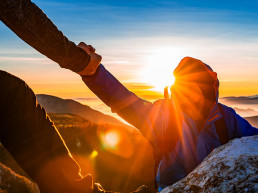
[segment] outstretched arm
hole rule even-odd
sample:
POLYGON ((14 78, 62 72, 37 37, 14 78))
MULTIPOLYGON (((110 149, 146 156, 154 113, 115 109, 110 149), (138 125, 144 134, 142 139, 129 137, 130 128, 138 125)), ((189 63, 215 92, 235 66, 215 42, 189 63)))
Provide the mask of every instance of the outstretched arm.
POLYGON ((138 128, 145 137, 147 139, 153 144, 151 145, 156 145, 157 139, 157 133, 155 125, 159 125, 159 129, 161 132, 163 127, 164 122, 163 120, 167 116, 161 115, 165 112, 160 109, 160 105, 153 104, 140 98, 130 91, 125 87, 108 71, 105 68, 101 63, 96 72, 93 76, 82 76, 82 79, 92 92, 93 92, 107 105, 111 108, 112 112, 116 113, 129 123, 138 128))
POLYGON ((59 64, 62 68, 66 68, 78 73, 84 70, 91 60, 91 56, 80 48, 76 46, 73 42, 68 40, 63 34, 52 22, 43 12, 40 8, 29 0, 0 0, 0 18, 2 22, 6 25, 18 36, 27 43, 38 51, 59 64))
MULTIPOLYGON (((153 104, 140 98, 130 91, 124 86, 101 64, 94 67, 95 71, 91 71, 92 76, 82 76, 83 80, 90 90, 98 96, 105 104, 111 108, 112 112, 117 113, 118 115, 141 131, 144 136, 154 147, 157 146, 158 138, 163 135, 164 130, 167 128, 167 123, 166 119, 168 118, 167 113, 162 106, 164 103, 158 101, 153 104)), ((81 48, 86 52, 91 53, 94 57, 95 49, 88 45, 82 42, 77 46, 81 48)))

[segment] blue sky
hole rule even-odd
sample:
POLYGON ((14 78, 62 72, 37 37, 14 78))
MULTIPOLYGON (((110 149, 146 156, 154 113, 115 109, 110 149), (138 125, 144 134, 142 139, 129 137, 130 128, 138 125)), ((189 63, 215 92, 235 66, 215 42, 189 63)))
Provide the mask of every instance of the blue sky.
MULTIPOLYGON (((174 1, 155 1, 151 0, 133 1, 111 1, 107 0, 93 1, 81 1, 62 0, 57 1, 43 0, 34 1, 69 39, 77 43, 81 41, 92 44, 103 57, 103 64, 124 83, 128 83, 130 88, 130 83, 151 83, 148 77, 144 75, 148 73, 153 78, 160 69, 171 72, 183 56, 190 56, 198 58, 211 65, 213 69, 217 71, 222 84, 222 95, 248 95, 257 94, 258 80, 257 76, 258 68, 258 58, 257 54, 258 46, 258 1, 192 1, 188 0, 174 1)), ((61 69, 51 61, 40 55, 12 33, 12 32, 0 22, 0 68, 21 77, 38 93, 45 93, 58 95, 79 97, 80 93, 88 93, 87 89, 83 92, 79 90, 83 86, 79 77, 68 71, 61 69), (69 94, 69 87, 78 88, 73 94, 69 94)))
MULTIPOLYGON (((34 2, 39 6, 68 37, 77 39, 84 35, 90 38, 103 38, 115 36, 121 37, 126 36, 138 36, 155 35, 166 35, 187 34, 198 36, 223 35, 229 38, 236 37, 248 38, 257 34, 258 26, 258 1, 212 1, 196 0, 192 1, 188 0, 176 1, 159 1, 147 0, 137 1, 133 0, 129 1, 109 1, 111 0, 90 1, 76 0, 78 1, 64 0, 55 1, 45 0, 35 0, 34 2)), ((1 35, 1 41, 6 34, 6 38, 10 34, 4 30, 1 35)))
POLYGON ((240 37, 247 36, 251 36, 257 34, 258 14, 258 5, 257 1, 184 1, 153 1, 151 0, 141 1, 69 1, 35 1, 66 35, 71 37, 75 36, 79 37, 83 34, 93 38, 99 37, 103 38, 111 36, 116 36, 120 37, 127 36, 146 36, 146 32, 149 35, 166 35, 189 34, 198 36, 223 35, 231 37, 231 35, 240 37), (202 30, 200 34, 200 27, 202 30))

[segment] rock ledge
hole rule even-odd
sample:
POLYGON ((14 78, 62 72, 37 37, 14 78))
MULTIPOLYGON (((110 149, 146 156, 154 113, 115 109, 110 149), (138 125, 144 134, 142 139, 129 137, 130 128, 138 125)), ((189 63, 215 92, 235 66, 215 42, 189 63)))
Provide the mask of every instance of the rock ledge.
POLYGON ((162 190, 161 193, 183 193, 212 192, 220 192, 227 193, 238 192, 236 193, 246 192, 250 193, 254 192, 258 192, 258 135, 254 136, 246 137, 239 139, 235 139, 226 144, 225 145, 215 149, 201 164, 186 177, 178 182, 162 190))

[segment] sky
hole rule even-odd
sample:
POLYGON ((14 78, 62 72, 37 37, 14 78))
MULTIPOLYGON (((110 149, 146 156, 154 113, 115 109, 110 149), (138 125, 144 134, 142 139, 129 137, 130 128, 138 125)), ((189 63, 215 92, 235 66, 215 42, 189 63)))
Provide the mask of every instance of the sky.
MULTIPOLYGON (((258 94, 258 1, 235 1, 181 0, 172 1, 134 0, 127 1, 105 0, 94 1, 80 0, 33 0, 69 39, 77 44, 82 41, 94 46, 99 54, 103 57, 102 64, 129 89, 143 98, 152 100, 161 97, 163 87, 169 85, 172 81, 172 72, 183 57, 190 56, 201 60, 212 67, 218 74, 220 82, 220 96, 248 96, 258 94)), ((78 75, 65 69, 61 69, 58 65, 36 51, 21 40, 0 21, 0 68, 21 78, 38 94, 43 93, 58 96, 64 98, 89 98, 95 96, 84 84, 78 75)))

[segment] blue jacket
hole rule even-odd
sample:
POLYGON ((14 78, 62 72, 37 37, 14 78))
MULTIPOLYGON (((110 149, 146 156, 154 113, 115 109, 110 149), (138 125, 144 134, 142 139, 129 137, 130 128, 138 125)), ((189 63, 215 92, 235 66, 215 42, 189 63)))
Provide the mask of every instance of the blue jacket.
MULTIPOLYGON (((253 127, 244 119, 237 114, 233 109, 221 104, 220 103, 222 111, 219 110, 218 105, 218 84, 216 74, 209 66, 205 65, 205 69, 212 75, 216 83, 214 87, 216 95, 216 99, 209 112, 204 126, 201 130, 197 128, 195 121, 182 111, 182 121, 181 126, 182 132, 182 136, 177 140, 175 148, 173 149, 161 159, 156 177, 160 191, 167 186, 172 184, 183 178, 193 170, 197 165, 201 163, 208 154, 215 148, 219 147, 221 144, 216 131, 215 121, 223 117, 224 117, 226 123, 229 139, 238 138, 245 136, 249 136, 258 134, 258 129, 253 127)), ((83 77, 83 80, 90 89, 107 105, 111 108, 112 112, 116 113, 129 123, 138 128, 146 139, 152 144, 154 151, 158 151, 159 147, 158 141, 164 137, 165 130, 168 129, 168 125, 170 117, 170 113, 169 108, 164 99, 151 103, 138 97, 127 89, 110 73, 105 69, 103 65, 100 65, 95 75, 88 77, 83 77)), ((188 61, 187 65, 194 62, 199 65, 204 65, 201 61, 191 58, 184 58, 181 62, 181 68, 188 61)), ((180 64, 176 71, 180 71, 180 64)))

